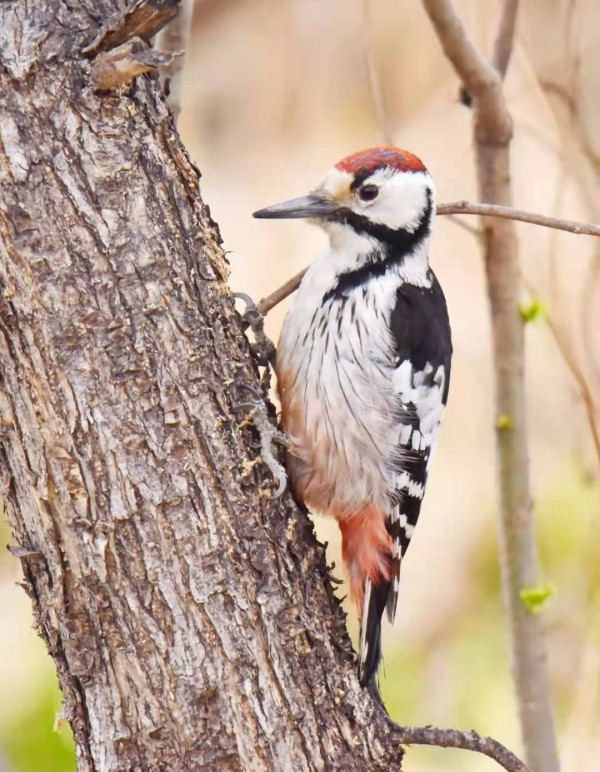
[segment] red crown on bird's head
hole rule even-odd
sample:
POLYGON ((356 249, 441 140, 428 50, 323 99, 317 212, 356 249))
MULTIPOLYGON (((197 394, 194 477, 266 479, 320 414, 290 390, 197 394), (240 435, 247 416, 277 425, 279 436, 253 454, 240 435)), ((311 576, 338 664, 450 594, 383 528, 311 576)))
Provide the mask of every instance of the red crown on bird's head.
POLYGON ((360 172, 373 172, 380 168, 387 167, 403 172, 427 172, 426 168, 420 159, 408 151, 391 146, 378 146, 372 148, 356 152, 344 158, 335 165, 338 170, 347 172, 354 175, 360 172))

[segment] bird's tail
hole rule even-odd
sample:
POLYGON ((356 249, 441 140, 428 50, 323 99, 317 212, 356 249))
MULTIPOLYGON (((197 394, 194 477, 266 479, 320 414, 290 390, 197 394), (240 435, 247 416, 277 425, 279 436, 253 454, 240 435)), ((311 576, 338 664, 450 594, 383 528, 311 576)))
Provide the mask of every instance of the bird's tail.
POLYGON ((376 690, 376 677, 381 658, 381 620, 386 607, 392 620, 396 602, 400 562, 393 538, 388 529, 388 520, 382 511, 373 506, 366 506, 351 516, 339 520, 342 537, 342 550, 344 561, 349 571, 351 594, 359 609, 361 620, 359 655, 359 681, 371 691, 376 690))
POLYGON ((359 657, 359 679, 362 686, 367 688, 381 702, 376 682, 377 674, 380 665, 382 653, 381 646, 381 633, 382 619, 392 587, 394 580, 388 581, 382 579, 376 584, 368 577, 365 582, 365 589, 360 630, 359 657))

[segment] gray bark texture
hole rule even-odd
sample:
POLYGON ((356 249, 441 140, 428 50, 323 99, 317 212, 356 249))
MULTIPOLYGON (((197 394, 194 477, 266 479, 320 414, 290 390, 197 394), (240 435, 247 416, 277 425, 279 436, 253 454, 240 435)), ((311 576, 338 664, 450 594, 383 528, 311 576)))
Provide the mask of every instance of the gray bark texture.
MULTIPOLYGON (((0 3, 0 465, 2 493, 38 628, 55 662, 64 696, 64 713, 74 729, 79 770, 400 770, 402 752, 394 730, 357 682, 343 613, 331 590, 322 547, 316 543, 309 520, 288 495, 275 502, 271 477, 259 456, 257 432, 246 421, 249 388, 259 389, 257 375, 226 281, 228 270, 218 231, 200 197, 198 173, 179 140, 156 78, 141 76, 112 93, 95 93, 89 77, 94 50, 82 53, 109 17, 126 9, 121 0, 22 0, 0 3)), ((107 49, 124 42, 116 33, 107 49)), ((157 9, 174 3, 153 0, 157 9)))

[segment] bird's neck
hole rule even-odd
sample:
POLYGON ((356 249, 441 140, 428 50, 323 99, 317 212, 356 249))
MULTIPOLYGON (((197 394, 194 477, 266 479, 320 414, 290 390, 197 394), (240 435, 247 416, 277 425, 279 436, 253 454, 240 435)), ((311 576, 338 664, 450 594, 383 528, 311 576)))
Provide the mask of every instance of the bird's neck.
POLYGON ((383 242, 370 235, 358 233, 348 226, 340 225, 332 225, 327 229, 330 237, 331 252, 328 258, 336 274, 336 281, 340 288, 356 286, 389 272, 394 272, 400 280, 418 286, 430 286, 431 278, 428 259, 430 236, 429 228, 422 232, 407 248, 403 245, 383 242))

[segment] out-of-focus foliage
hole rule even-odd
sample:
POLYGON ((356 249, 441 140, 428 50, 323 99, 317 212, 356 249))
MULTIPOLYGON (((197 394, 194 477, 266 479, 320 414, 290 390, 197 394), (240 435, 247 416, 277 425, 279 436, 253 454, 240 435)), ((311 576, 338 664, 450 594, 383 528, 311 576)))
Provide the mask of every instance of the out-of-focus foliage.
MULTIPOLYGON (((519 742, 514 713, 513 689, 508 658, 508 642, 500 593, 498 553, 492 512, 489 512, 476 547, 466 558, 465 571, 467 579, 464 595, 451 614, 439 618, 437 627, 416 646, 404 646, 401 640, 386 661, 382 692, 391 714, 399 723, 414 725, 427 724, 449 725, 493 735, 515 749, 519 742)), ((542 611, 552 632, 550 656, 560 733, 562 738, 577 721, 589 722, 589 729, 599 726, 598 702, 593 709, 593 700, 598 698, 597 670, 590 670, 590 660, 598 662, 597 650, 600 645, 600 529, 597 488, 566 470, 564 476, 548 486, 538 503, 538 530, 544 574, 555 589, 542 611), (591 696, 591 705, 582 705, 582 696, 588 690, 591 696), (587 609, 583 618, 576 608, 587 609)), ((493 763, 461 752, 435 749, 412 749, 411 769, 459 771, 497 769, 493 763)), ((562 742, 570 756, 579 760, 570 769, 591 771, 593 762, 585 748, 562 742)), ((437 576, 439 586, 443 588, 443 577, 437 576)))
MULTIPOLYGON (((309 191, 332 163, 349 152, 380 142, 382 135, 364 66, 365 22, 363 0, 197 0, 184 92, 181 128, 186 145, 203 173, 202 192, 220 226, 232 267, 231 287, 261 298, 303 267, 323 244, 322 234, 303 223, 252 221, 252 210, 309 191)), ((448 297, 455 349, 450 400, 421 519, 403 568, 397 625, 385 631, 383 693, 394 719, 406 724, 435 724, 478 730, 520 750, 499 574, 493 432, 509 428, 504 417, 494 415, 488 311, 478 240, 446 218, 437 218, 431 260, 448 297)), ((519 224, 521 262, 527 286, 521 310, 527 322, 527 365, 530 450, 542 583, 555 589, 540 610, 548 630, 549 657, 564 772, 596 772, 600 755, 600 514, 598 466, 578 388, 547 329, 551 317, 589 381, 598 406, 600 399, 600 263, 595 240, 519 224)), ((600 222, 600 4, 595 0, 528 0, 521 8, 515 51, 505 87, 514 119, 513 172, 515 203, 523 209, 600 222)), ((371 47, 394 140, 422 157, 434 175, 440 200, 475 197, 470 112, 457 102, 458 86, 418 1, 371 0, 371 47)), ((61 704, 49 659, 31 627, 29 603, 18 586, 18 560, 0 552, 0 753, 10 772, 66 772, 75 766, 68 744, 52 728, 61 704)), ((466 752, 411 748, 406 772, 495 772, 495 763, 466 752)), ((478 47, 491 51, 499 6, 496 0, 454 0, 478 47)), ((318 529, 340 567, 337 527, 318 518, 318 529)), ((289 300, 268 315, 267 330, 275 339, 289 300)), ((2 531, 0 544, 11 541, 2 531)))
POLYGON ((3 726, 0 741, 5 753, 7 766, 20 772, 69 772, 75 769, 74 747, 69 726, 63 722, 59 727, 55 718, 60 709, 60 694, 52 667, 50 663, 48 677, 40 682, 36 701, 28 706, 18 706, 15 716, 3 726))
MULTIPOLYGON (((0 632, 0 755, 0 770, 11 772, 70 772, 75 769, 74 749, 69 724, 60 721, 61 697, 53 664, 42 641, 33 630, 29 603, 22 589, 16 586, 19 575, 17 559, 4 550, 0 554, 0 610, 2 621, 0 632)), ((12 541, 5 522, 0 520, 0 544, 8 544, 12 541)))

